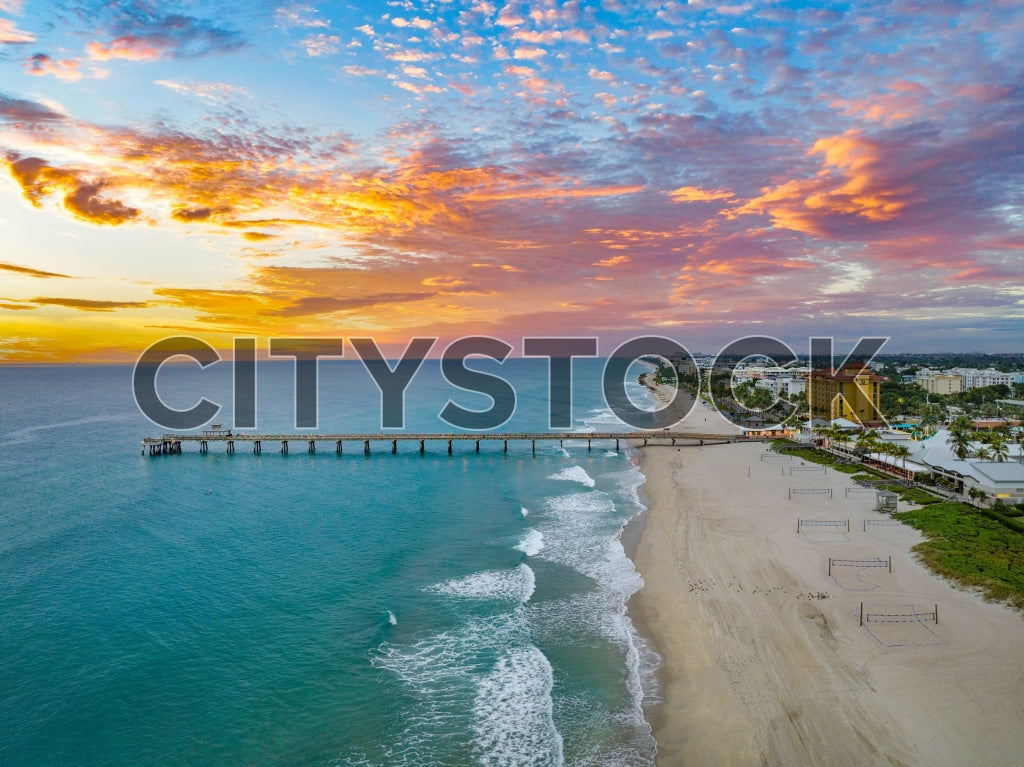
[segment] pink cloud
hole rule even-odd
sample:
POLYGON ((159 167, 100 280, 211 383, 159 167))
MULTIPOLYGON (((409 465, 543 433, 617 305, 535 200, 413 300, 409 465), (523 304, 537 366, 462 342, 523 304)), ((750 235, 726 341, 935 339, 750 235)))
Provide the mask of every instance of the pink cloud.
POLYGON ((36 34, 18 29, 13 21, 4 18, 0 18, 0 44, 22 44, 34 42, 36 39, 36 34))

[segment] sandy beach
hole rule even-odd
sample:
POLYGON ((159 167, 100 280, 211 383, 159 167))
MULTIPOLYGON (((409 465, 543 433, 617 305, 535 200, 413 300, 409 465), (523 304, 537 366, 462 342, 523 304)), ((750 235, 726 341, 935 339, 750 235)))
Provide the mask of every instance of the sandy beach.
MULTIPOLYGON (((767 446, 759 443, 693 447, 644 449, 643 468, 651 508, 632 556, 646 584, 630 601, 630 613, 661 654, 660 703, 652 720, 661 765, 1018 765, 1024 752, 1024 620, 1020 614, 950 585, 917 563, 908 549, 921 539, 916 531, 874 510, 874 493, 845 492, 853 484, 847 475, 765 452, 767 446), (819 491, 789 496, 791 488, 819 491)), ((682 426, 703 432, 735 428, 700 402, 682 426)))

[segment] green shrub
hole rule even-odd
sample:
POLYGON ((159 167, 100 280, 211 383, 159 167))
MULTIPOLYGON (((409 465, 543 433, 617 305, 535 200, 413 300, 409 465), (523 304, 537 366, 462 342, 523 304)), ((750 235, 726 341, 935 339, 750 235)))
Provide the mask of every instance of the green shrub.
POLYGON ((997 521, 989 509, 979 511, 968 504, 951 502, 936 502, 910 512, 897 513, 893 516, 919 529, 929 539, 913 548, 924 563, 936 572, 966 586, 979 589, 986 599, 1008 603, 1020 609, 1024 607, 1024 524, 1007 517, 997 521))

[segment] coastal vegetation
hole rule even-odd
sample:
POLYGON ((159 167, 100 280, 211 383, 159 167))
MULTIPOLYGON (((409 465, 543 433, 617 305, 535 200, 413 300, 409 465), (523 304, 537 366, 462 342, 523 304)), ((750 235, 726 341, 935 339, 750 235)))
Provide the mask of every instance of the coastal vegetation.
POLYGON ((893 516, 920 530, 928 539, 913 548, 921 561, 934 571, 966 587, 979 590, 986 599, 1008 603, 1019 609, 1024 609, 1024 524, 1005 516, 1006 521, 994 519, 990 509, 977 509, 967 503, 939 502, 912 511, 898 513, 893 516), (1019 529, 1012 529, 1006 522, 1017 523, 1019 529))

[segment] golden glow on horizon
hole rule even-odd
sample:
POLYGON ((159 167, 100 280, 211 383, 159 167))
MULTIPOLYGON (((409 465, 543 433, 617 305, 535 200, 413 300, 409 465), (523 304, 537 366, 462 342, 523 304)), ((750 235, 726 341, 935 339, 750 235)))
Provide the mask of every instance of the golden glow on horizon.
POLYGON ((1024 7, 996 21, 982 9, 898 8, 884 21, 839 8, 834 22, 705 4, 667 6, 656 13, 612 3, 599 21, 574 4, 436 6, 414 0, 385 14, 340 4, 281 8, 268 26, 240 17, 228 25, 215 5, 172 1, 129 13, 122 4, 101 4, 60 15, 44 2, 0 2, 0 146, 0 334, 0 360, 128 359, 162 334, 185 332, 206 337, 373 334, 396 343, 413 335, 635 334, 651 327, 779 326, 775 334, 847 329, 843 317, 861 317, 864 332, 891 332, 894 305, 930 338, 939 329, 971 342, 989 332, 1010 341, 1021 314, 1019 167, 1019 55, 1003 31, 1024 21, 1024 7), (868 75, 843 65, 863 53, 869 39, 875 64, 868 75))

